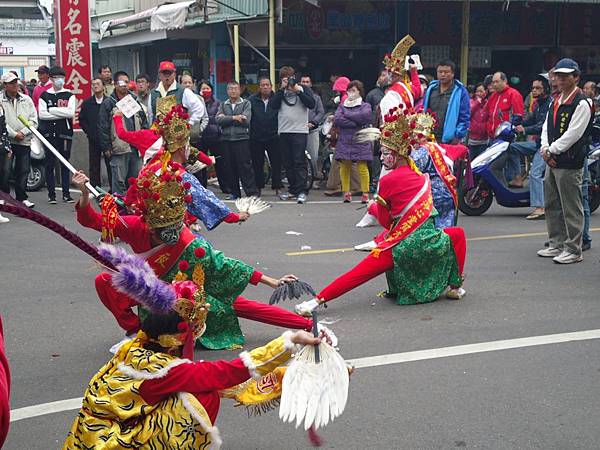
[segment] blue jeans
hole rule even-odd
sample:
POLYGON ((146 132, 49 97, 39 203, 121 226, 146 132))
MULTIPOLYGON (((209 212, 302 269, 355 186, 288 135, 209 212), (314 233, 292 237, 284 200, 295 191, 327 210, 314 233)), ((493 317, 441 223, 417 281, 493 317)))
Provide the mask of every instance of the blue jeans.
POLYGON ((584 163, 584 169, 582 187, 582 192, 584 215, 583 243, 591 242, 592 240, 589 234, 590 222, 590 217, 589 192, 589 171, 586 160, 584 163))
POLYGON ((512 143, 509 148, 509 158, 506 171, 509 173, 509 165, 511 161, 510 154, 517 158, 518 164, 520 167, 520 162, 519 153, 526 156, 533 155, 533 158, 529 174, 530 205, 535 208, 544 208, 544 199, 543 180, 546 165, 538 150, 539 150, 535 142, 530 141, 512 143))

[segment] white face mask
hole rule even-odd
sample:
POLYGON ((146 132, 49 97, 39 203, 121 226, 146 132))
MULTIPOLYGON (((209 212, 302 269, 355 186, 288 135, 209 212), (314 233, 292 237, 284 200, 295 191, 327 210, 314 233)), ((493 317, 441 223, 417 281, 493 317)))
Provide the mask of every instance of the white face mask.
POLYGON ((340 95, 336 96, 333 100, 335 104, 339 104, 340 102, 340 96, 338 96, 340 95))
POLYGON ((351 101, 353 101, 359 98, 360 96, 361 95, 357 92, 348 92, 348 99, 351 101))
POLYGON ((54 85, 57 89, 61 89, 63 88, 65 83, 65 79, 63 78, 54 78, 52 81, 54 85))

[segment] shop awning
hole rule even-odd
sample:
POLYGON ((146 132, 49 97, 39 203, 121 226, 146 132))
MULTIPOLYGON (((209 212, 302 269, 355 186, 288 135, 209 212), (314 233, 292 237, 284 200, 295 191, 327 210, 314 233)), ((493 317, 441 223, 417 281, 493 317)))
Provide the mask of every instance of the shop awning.
POLYGON ((150 21, 151 25, 150 29, 153 31, 179 29, 184 28, 191 7, 198 2, 194 0, 164 5, 157 7, 153 13, 150 21))

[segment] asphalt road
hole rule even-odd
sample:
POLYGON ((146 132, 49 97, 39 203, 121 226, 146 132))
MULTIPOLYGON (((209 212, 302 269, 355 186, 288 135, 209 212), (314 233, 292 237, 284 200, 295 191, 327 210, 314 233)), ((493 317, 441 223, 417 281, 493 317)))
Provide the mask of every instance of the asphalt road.
MULTIPOLYGON (((321 433, 325 441, 324 448, 347 449, 597 449, 600 436, 598 424, 600 348, 594 339, 440 358, 358 369, 352 378, 349 403, 344 414, 321 433)), ((332 326, 341 340, 340 350, 347 359, 600 328, 599 270, 600 250, 592 247, 581 264, 561 266, 535 256, 545 237, 527 235, 545 232, 545 223, 524 221, 526 210, 493 207, 484 217, 460 217, 469 238, 491 237, 469 242, 466 287, 468 294, 462 301, 441 300, 427 305, 398 306, 375 295, 386 287, 383 276, 334 301, 323 315, 336 323, 332 326)), ((30 222, 16 219, 0 227, 1 282, 0 301, 12 378, 11 409, 79 397, 95 371, 109 359, 108 348, 123 337, 121 330, 96 297, 92 280, 99 270, 84 254, 58 236, 30 222)), ((319 289, 360 260, 364 253, 348 252, 286 256, 308 245, 313 250, 347 248, 370 239, 377 229, 358 229, 353 226, 363 213, 355 210, 359 205, 337 203, 278 204, 241 226, 224 224, 205 235, 218 248, 274 277, 293 272, 319 289), (290 230, 303 235, 287 235, 290 230)), ((305 433, 279 421, 276 411, 259 417, 248 418, 245 412, 224 400, 218 422, 226 449, 309 449, 305 433)), ((77 411, 70 410, 12 422, 6 450, 44 450, 60 448, 77 411)), ((76 224, 72 205, 48 206, 43 192, 32 194, 38 209, 95 243, 98 234, 76 224)), ((248 349, 262 344, 279 334, 281 329, 243 320, 248 349)), ((248 287, 247 297, 267 301, 269 293, 267 288, 248 287)), ((235 352, 204 352, 196 356, 205 359, 234 358, 235 352)), ((331 200, 314 193, 312 201, 331 200)))

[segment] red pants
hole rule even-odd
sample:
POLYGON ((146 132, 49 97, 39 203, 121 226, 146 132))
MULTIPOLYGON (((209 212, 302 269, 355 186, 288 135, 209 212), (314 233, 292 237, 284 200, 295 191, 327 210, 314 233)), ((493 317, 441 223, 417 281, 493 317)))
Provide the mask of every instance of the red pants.
MULTIPOLYGON (((240 296, 233 302, 233 309, 238 317, 278 326, 294 329, 302 329, 310 331, 312 327, 312 320, 297 315, 280 307, 250 300, 240 296)), ((131 308, 139 304, 132 299, 115 290, 111 283, 111 275, 107 273, 101 273, 95 279, 96 289, 101 301, 112 313, 120 326, 129 334, 137 332, 140 328, 140 322, 138 317, 131 308)))
MULTIPOLYGON (((327 302, 340 296, 393 268, 394 265, 392 253, 392 248, 380 253, 377 258, 370 254, 349 271, 336 279, 319 293, 317 297, 327 302)), ((463 228, 457 227, 451 227, 443 230, 451 239, 456 257, 459 273, 463 274, 466 255, 466 239, 463 228)))

